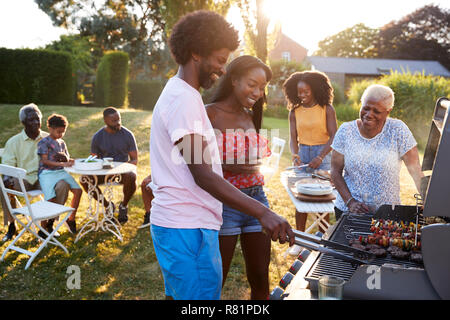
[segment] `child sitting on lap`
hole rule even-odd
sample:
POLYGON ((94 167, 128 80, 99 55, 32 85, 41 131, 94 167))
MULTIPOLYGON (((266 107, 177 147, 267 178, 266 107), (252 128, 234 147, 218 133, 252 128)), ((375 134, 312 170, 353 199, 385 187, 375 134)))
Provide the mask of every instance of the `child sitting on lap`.
MULTIPOLYGON (((70 158, 66 145, 62 138, 65 134, 68 123, 67 119, 63 115, 53 114, 47 119, 47 126, 49 131, 49 135, 41 140, 38 144, 38 154, 40 157, 38 176, 40 185, 43 192, 45 200, 54 202, 56 197, 54 186, 61 180, 66 181, 70 186, 70 190, 73 194, 73 198, 70 206, 75 209, 66 222, 71 233, 76 233, 76 224, 75 217, 82 193, 82 189, 70 174, 64 170, 64 167, 69 167, 74 164, 74 160, 70 158)), ((51 233, 54 218, 45 222, 41 222, 42 227, 51 233)))

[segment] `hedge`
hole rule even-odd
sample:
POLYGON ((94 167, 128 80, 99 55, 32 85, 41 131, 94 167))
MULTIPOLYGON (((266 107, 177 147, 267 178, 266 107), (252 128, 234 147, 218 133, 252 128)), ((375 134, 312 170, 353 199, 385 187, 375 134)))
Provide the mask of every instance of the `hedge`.
POLYGON ((128 64, 129 58, 128 54, 124 52, 115 51, 113 52, 107 52, 101 59, 97 70, 96 79, 95 102, 97 106, 102 107, 112 106, 115 107, 120 107, 124 106, 127 93, 128 72, 129 68, 128 64))
POLYGON ((149 110, 153 110, 154 107, 163 89, 164 85, 163 81, 155 80, 129 80, 128 87, 128 102, 130 107, 138 109, 149 110))
POLYGON ((69 105, 73 104, 74 90, 74 85, 73 64, 71 56, 67 53, 48 50, 16 49, 12 49, 0 48, 0 102, 4 103, 19 104, 33 103, 42 104, 69 105))

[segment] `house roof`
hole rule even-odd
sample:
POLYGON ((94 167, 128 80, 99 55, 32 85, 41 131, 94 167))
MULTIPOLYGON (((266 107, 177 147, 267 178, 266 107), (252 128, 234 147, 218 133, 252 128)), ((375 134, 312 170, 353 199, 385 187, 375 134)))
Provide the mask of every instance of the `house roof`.
POLYGON ((378 75, 390 73, 391 70, 401 72, 405 72, 409 71, 413 73, 425 71, 425 75, 430 75, 450 77, 450 72, 437 61, 415 60, 380 59, 356 58, 325 57, 313 56, 309 56, 308 59, 314 69, 324 72, 352 74, 371 75, 378 75))

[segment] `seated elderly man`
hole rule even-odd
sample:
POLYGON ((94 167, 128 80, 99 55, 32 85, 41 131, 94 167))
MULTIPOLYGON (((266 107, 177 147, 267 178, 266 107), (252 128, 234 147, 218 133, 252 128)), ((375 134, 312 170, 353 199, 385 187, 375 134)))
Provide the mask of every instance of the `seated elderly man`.
MULTIPOLYGON (((8 165, 25 169, 27 173, 24 183, 25 188, 28 190, 40 189, 38 177, 39 158, 37 152, 37 145, 40 140, 48 136, 48 133, 41 130, 41 124, 42 114, 38 107, 34 104, 30 104, 22 107, 19 112, 19 118, 24 127, 23 131, 9 139, 6 143, 2 157, 2 164, 8 165)), ((2 241, 7 241, 12 239, 16 232, 14 220, 9 211, 2 193, 0 193, 0 197, 4 214, 4 222, 5 226, 9 221, 8 233, 3 237, 2 241)), ((65 181, 60 181, 55 185, 56 199, 56 203, 63 205, 66 201, 70 187, 65 181)), ((17 179, 12 177, 4 176, 3 178, 5 186, 12 189, 21 190, 17 179)), ((53 219, 46 221, 42 221, 41 224, 49 233, 53 231, 53 219)), ((14 199, 11 199, 12 206, 16 205, 14 199)))
MULTIPOLYGON (((104 108, 103 115, 105 126, 96 132, 91 141, 91 154, 95 155, 99 158, 105 158, 109 157, 118 162, 128 162, 137 166, 138 158, 138 150, 134 135, 130 130, 121 125, 121 117, 119 111, 112 107, 104 108)), ((119 210, 118 221, 125 224, 128 220, 128 203, 132 197, 136 190, 136 173, 130 172, 131 173, 122 174, 120 182, 123 186, 123 200, 119 206, 119 210)), ((104 183, 104 176, 98 176, 98 184, 104 183)), ((88 192, 88 183, 82 183, 84 190, 88 192)), ((97 186, 97 192, 94 192, 94 198, 97 199, 97 193, 101 194, 100 190, 97 186)), ((105 200, 104 206, 107 207, 111 204, 105 200)))
POLYGON ((362 214, 375 211, 378 207, 384 204, 400 204, 400 174, 401 162, 404 162, 417 188, 420 193, 420 180, 423 175, 418 154, 417 144, 409 128, 401 120, 388 117, 394 105, 394 93, 389 87, 378 85, 371 85, 366 89, 361 98, 360 118, 356 120, 342 124, 336 133, 332 146, 331 175, 336 188, 339 193, 335 204, 336 220, 340 217, 343 211, 348 211, 362 214))

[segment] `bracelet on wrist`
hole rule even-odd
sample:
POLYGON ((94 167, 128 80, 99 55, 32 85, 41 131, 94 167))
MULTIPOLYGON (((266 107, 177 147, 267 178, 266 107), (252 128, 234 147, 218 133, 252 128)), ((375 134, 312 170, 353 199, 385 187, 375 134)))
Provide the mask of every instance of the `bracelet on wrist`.
POLYGON ((317 157, 322 161, 323 161, 323 156, 322 158, 319 154, 317 157))
POLYGON ((352 199, 353 201, 354 199, 355 198, 351 197, 346 201, 345 205, 348 207, 348 206, 352 199))

